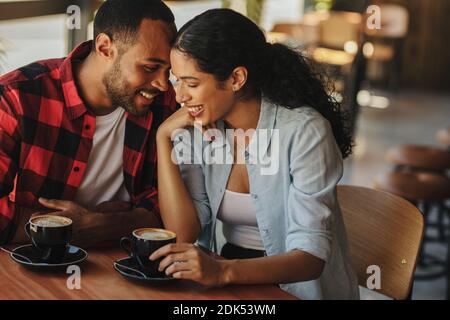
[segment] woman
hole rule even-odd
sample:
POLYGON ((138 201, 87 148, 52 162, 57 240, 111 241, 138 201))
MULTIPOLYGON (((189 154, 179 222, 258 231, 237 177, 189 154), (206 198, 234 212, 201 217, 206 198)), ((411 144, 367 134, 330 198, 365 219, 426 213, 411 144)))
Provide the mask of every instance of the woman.
POLYGON ((246 17, 227 9, 214 9, 199 15, 181 28, 171 53, 172 71, 178 82, 175 86, 178 101, 183 107, 161 125, 157 134, 158 160, 158 183, 161 214, 165 227, 177 233, 178 243, 161 248, 151 256, 151 260, 165 256, 160 265, 161 270, 176 278, 190 279, 212 287, 229 284, 280 284, 281 288, 303 299, 355 299, 359 297, 357 280, 349 259, 344 226, 336 196, 336 185, 342 175, 342 159, 351 152, 351 138, 343 123, 343 117, 338 104, 331 99, 302 56, 280 44, 268 44, 262 31, 246 17), (199 244, 210 249, 215 248, 215 229, 217 218, 224 223, 224 235, 227 241, 221 253, 227 260, 220 260, 209 256, 192 243, 198 239, 199 244), (210 139, 192 139, 195 133, 212 127, 217 129, 206 131, 210 139), (180 168, 172 160, 172 139, 176 132, 174 152, 180 168), (178 131, 189 127, 189 131, 178 131))

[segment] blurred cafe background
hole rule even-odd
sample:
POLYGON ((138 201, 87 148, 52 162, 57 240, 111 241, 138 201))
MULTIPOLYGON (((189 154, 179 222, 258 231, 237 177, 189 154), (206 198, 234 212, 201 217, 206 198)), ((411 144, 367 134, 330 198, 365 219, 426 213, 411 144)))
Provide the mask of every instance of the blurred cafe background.
MULTIPOLYGON (((425 233, 414 278, 412 299, 449 299, 450 256, 448 252, 450 217, 450 46, 449 31, 450 1, 445 0, 187 0, 185 1, 165 1, 173 10, 178 28, 196 15, 210 8, 229 7, 248 16, 265 30, 269 41, 284 43, 302 52, 326 72, 333 95, 350 112, 355 144, 353 155, 345 161, 345 172, 341 184, 362 186, 382 190, 401 196, 419 207, 425 219, 425 233)), ((64 56, 79 43, 92 37, 92 19, 102 0, 38 0, 20 1, 0 0, 0 75, 36 60, 64 56), (74 4, 81 7, 79 28, 68 28, 66 22, 74 12, 67 9, 74 4)), ((381 295, 365 290, 362 299, 387 299, 381 295)))

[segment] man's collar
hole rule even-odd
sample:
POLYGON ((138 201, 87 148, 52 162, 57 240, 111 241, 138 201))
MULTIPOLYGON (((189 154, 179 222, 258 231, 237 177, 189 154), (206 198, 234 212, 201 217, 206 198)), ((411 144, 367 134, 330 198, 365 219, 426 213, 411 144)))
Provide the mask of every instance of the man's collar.
POLYGON ((64 96, 66 108, 66 112, 70 120, 73 120, 81 116, 88 111, 83 101, 79 95, 77 87, 75 81, 73 73, 73 64, 74 60, 84 60, 88 56, 91 51, 93 40, 84 42, 79 45, 68 55, 59 68, 60 72, 61 81, 62 89, 64 96))

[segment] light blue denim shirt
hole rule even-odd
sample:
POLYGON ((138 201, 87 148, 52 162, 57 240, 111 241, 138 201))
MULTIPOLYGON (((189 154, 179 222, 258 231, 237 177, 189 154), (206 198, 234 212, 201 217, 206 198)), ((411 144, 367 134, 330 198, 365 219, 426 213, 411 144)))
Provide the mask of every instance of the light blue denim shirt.
MULTIPOLYGON (((279 284, 282 289, 302 299, 360 299, 357 278, 350 261, 347 244, 345 228, 336 195, 336 186, 342 175, 343 170, 341 153, 335 141, 329 122, 313 109, 308 107, 289 109, 275 105, 263 98, 257 130, 244 154, 249 177, 250 191, 263 244, 268 256, 278 255, 295 249, 307 252, 325 261, 325 266, 320 278, 311 281, 286 284, 279 284)), ((204 141, 198 131, 193 129, 178 133, 174 138, 175 152, 183 179, 194 201, 202 228, 198 243, 212 250, 215 248, 215 231, 218 212, 232 167, 232 139, 226 137, 225 125, 223 121, 218 121, 214 141, 204 141)))

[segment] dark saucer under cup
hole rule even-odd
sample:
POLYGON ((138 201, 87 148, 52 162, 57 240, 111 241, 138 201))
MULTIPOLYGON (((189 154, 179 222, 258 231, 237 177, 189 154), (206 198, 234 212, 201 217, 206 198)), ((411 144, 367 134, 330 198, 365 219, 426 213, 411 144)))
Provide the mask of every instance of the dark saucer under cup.
POLYGON ((88 255, 86 251, 80 248, 75 246, 69 245, 63 256, 62 260, 58 263, 49 263, 42 260, 39 252, 37 252, 33 245, 29 244, 27 245, 19 246, 11 251, 11 258, 17 263, 29 269, 39 271, 46 271, 65 270, 68 266, 73 265, 77 265, 81 263, 87 259, 88 255))
POLYGON ((154 277, 145 274, 138 269, 140 268, 137 264, 134 258, 130 257, 121 259, 114 261, 114 269, 127 279, 133 282, 139 283, 144 285, 157 286, 164 285, 175 282, 179 280, 172 277, 165 276, 161 277, 154 277))

